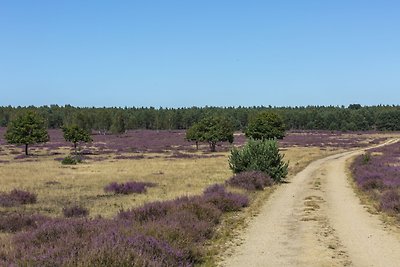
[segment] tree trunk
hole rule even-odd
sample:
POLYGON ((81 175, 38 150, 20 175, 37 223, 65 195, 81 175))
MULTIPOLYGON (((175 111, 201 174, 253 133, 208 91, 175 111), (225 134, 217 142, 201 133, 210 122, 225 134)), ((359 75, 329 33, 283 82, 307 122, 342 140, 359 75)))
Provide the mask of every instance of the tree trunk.
POLYGON ((77 154, 77 143, 74 143, 74 145, 75 157, 77 154))
POLYGON ((195 143, 196 143, 196 150, 200 149, 199 148, 199 145, 197 140, 195 143))
POLYGON ((28 144, 25 144, 25 154, 27 157, 28 153, 28 144))
POLYGON ((216 143, 215 142, 211 142, 209 143, 211 151, 211 152, 215 152, 216 150, 216 143))

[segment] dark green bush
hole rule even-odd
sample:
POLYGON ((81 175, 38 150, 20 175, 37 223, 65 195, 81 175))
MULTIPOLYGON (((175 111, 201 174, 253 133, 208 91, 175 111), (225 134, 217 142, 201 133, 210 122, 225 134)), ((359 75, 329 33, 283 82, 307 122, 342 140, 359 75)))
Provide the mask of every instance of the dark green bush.
POLYGON ((362 157, 362 161, 364 165, 368 164, 370 162, 371 158, 371 154, 367 152, 368 153, 363 154, 362 157))
POLYGON ((60 162, 64 165, 76 165, 76 164, 81 162, 82 161, 81 158, 77 157, 75 157, 70 155, 66 157, 60 162))
POLYGON ((287 176, 288 170, 288 163, 283 161, 283 155, 279 154, 279 149, 276 140, 256 140, 250 139, 244 147, 240 149, 236 148, 233 149, 229 158, 229 165, 234 173, 239 173, 245 171, 260 171, 265 173, 271 177, 274 181, 278 182, 287 176))

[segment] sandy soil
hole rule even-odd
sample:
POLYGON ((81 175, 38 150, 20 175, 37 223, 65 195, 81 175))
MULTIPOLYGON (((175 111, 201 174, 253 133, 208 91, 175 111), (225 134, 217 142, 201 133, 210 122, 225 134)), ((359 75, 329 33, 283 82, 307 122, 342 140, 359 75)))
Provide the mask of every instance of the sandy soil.
POLYGON ((253 219, 245 233, 240 238, 243 242, 222 262, 223 266, 384 266, 400 266, 400 234, 391 231, 382 224, 379 215, 371 215, 361 204, 348 182, 346 174, 346 160, 364 151, 358 150, 334 155, 315 161, 285 184, 278 188, 264 206, 258 216, 253 219))

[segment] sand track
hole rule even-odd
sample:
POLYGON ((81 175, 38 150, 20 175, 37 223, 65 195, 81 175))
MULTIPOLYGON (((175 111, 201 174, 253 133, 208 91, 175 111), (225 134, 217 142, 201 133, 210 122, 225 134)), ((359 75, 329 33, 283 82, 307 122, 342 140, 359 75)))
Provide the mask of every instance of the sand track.
MULTIPOLYGON (((262 208, 259 215, 253 219, 241 238, 244 242, 234 250, 236 251, 221 264, 224 266, 387 266, 400 266, 400 236, 384 228, 378 215, 369 214, 362 205, 349 184, 346 174, 346 160, 364 151, 358 150, 330 156, 313 162, 301 172, 291 179, 289 183, 281 185, 262 208)), ((385 144, 397 141, 393 140, 385 144)))

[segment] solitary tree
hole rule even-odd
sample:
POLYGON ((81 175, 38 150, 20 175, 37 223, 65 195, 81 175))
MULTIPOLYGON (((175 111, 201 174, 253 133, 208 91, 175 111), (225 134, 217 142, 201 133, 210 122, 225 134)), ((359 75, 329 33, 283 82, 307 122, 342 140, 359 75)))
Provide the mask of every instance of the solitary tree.
POLYGON ((44 143, 49 141, 49 136, 45 125, 45 121, 34 112, 27 112, 9 123, 5 137, 8 143, 13 144, 21 145, 25 145, 25 155, 28 155, 28 145, 40 143, 44 143))
POLYGON ((74 147, 75 155, 77 155, 77 144, 80 142, 88 142, 92 141, 92 139, 87 131, 81 128, 76 125, 73 125, 69 126, 65 126, 62 128, 65 140, 73 143, 74 147))
POLYGON ((245 130, 246 137, 250 137, 254 139, 282 139, 285 134, 285 127, 282 118, 275 113, 266 111, 258 114, 254 119, 250 120, 248 126, 245 130))
POLYGON ((216 151, 216 146, 217 142, 230 141, 228 142, 232 143, 234 138, 233 135, 234 131, 231 122, 223 118, 217 117, 207 117, 195 124, 190 128, 188 129, 187 138, 189 140, 197 142, 208 142, 210 149, 212 152, 216 151))
POLYGON ((201 139, 201 134, 199 128, 199 124, 194 124, 193 126, 189 128, 186 132, 186 140, 190 141, 194 141, 196 145, 196 149, 197 151, 199 147, 199 143, 201 139))

